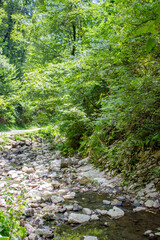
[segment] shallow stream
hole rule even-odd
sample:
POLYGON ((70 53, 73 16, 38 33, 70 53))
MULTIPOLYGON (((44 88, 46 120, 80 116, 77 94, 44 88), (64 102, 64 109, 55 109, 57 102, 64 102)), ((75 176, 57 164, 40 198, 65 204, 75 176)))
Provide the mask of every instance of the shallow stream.
MULTIPOLYGON (((98 240, 145 240, 149 237, 144 236, 144 232, 148 230, 152 230, 153 232, 157 232, 157 228, 160 227, 160 212, 150 210, 146 211, 143 211, 135 213, 133 211, 133 206, 129 203, 124 202, 120 208, 125 211, 125 216, 117 220, 110 219, 108 216, 104 216, 100 217, 100 220, 77 225, 65 223, 61 224, 57 229, 56 235, 56 239, 78 239, 83 240, 85 236, 97 236, 98 240), (108 224, 108 226, 105 226, 106 221, 108 224)), ((112 206, 107 206, 103 204, 103 200, 108 198, 108 194, 99 194, 95 192, 87 192, 85 193, 79 193, 74 200, 67 201, 67 203, 73 204, 76 200, 82 207, 90 208, 91 210, 98 209, 104 209, 108 210, 112 206)))

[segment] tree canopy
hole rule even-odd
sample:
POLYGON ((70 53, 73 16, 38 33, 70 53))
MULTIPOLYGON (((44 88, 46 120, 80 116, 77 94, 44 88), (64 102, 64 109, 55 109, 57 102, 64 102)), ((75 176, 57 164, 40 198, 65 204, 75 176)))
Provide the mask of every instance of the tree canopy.
POLYGON ((160 51, 160 2, 156 0, 101 0, 97 1, 85 0, 20 0, 0 0, 0 42, 1 46, 0 57, 0 123, 11 125, 39 124, 46 125, 51 123, 58 126, 60 133, 67 139, 63 147, 64 152, 78 150, 84 155, 90 155, 95 162, 104 164, 108 163, 111 168, 117 168, 121 171, 125 165, 134 169, 137 161, 137 154, 143 149, 157 149, 160 145, 160 79, 159 75, 160 51))

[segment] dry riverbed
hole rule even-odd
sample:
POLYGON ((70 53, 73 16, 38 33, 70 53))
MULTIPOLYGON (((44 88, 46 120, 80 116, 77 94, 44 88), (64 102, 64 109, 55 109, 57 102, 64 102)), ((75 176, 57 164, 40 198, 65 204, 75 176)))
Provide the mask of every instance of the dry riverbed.
MULTIPOLYGON (((101 219, 101 224, 109 228, 108 220, 114 222, 124 218, 128 212, 137 218, 135 214, 140 212, 153 214, 159 216, 160 204, 160 197, 159 193, 156 189, 153 182, 149 183, 146 187, 140 190, 135 194, 130 192, 128 187, 122 187, 122 180, 119 176, 113 177, 106 171, 101 172, 92 165, 88 163, 88 158, 82 159, 75 157, 68 158, 61 156, 60 152, 56 150, 50 150, 50 143, 45 143, 37 134, 32 141, 26 134, 21 140, 17 140, 11 134, 9 142, 5 147, 1 147, 0 156, 0 187, 1 191, 0 200, 0 208, 5 209, 7 205, 2 190, 5 186, 14 195, 15 209, 19 207, 18 196, 24 195, 23 201, 27 204, 24 208, 25 212, 21 221, 27 230, 27 235, 26 240, 34 240, 53 239, 55 237, 55 228, 60 225, 66 224, 70 227, 94 223, 93 225, 101 219), (95 201, 93 207, 87 200, 87 196, 91 196, 95 197, 101 195, 101 204, 96 206, 95 201), (76 197, 82 195, 81 201, 76 197)), ((150 229, 145 229, 144 234, 147 238, 158 239, 158 235, 154 226, 150 226, 150 229)), ((90 236, 84 234, 83 239, 87 240, 106 239, 105 236, 99 239, 97 235, 90 236)), ((160 227, 160 218, 155 225, 160 227)), ((0 139, 0 145, 4 140, 0 139)))

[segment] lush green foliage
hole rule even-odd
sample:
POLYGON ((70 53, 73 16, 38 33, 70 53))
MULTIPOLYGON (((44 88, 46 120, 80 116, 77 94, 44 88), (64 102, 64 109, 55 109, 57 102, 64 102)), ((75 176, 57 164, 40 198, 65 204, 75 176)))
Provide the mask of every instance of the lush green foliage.
MULTIPOLYGON (((6 188, 5 186, 2 192, 5 197, 5 199, 7 207, 5 211, 0 209, 0 236, 6 237, 6 239, 12 240, 16 239, 23 240, 26 236, 26 232, 25 228, 20 225, 20 219, 22 215, 23 205, 25 205, 25 203, 23 199, 24 196, 18 196, 18 203, 19 203, 17 208, 15 208, 15 200, 13 194, 10 193, 9 181, 7 186, 6 188)), ((2 238, 0 237, 0 239, 4 239, 2 238)))
POLYGON ((78 150, 84 155, 90 155, 95 163, 121 171, 125 169, 130 170, 134 169, 138 160, 137 154, 146 149, 158 149, 160 145, 160 135, 159 131, 160 125, 160 79, 159 75, 160 49, 160 2, 155 0, 119 0, 115 1, 109 0, 96 1, 74 0, 16 1, 12 12, 10 11, 13 1, 9 0, 4 0, 0 7, 1 17, 0 15, 1 30, 0 41, 2 45, 1 63, 0 116, 0 123, 15 124, 21 125, 33 123, 45 125, 52 123, 58 126, 59 132, 66 141, 60 147, 64 152, 78 150))

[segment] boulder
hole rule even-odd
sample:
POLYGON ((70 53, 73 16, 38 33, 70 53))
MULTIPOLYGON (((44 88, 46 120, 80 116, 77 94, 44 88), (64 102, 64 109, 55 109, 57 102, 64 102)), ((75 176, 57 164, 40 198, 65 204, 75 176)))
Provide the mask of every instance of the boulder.
POLYGON ((88 208, 83 208, 82 213, 83 211, 83 214, 91 215, 92 214, 92 210, 91 210, 88 208))
POLYGON ((72 213, 69 215, 68 222, 71 223, 75 223, 79 224, 87 222, 90 220, 90 216, 85 214, 72 213))
POLYGON ((145 206, 149 208, 152 208, 154 204, 154 201, 152 200, 148 200, 145 202, 145 206))
POLYGON ((124 211, 123 210, 119 208, 114 206, 112 210, 111 208, 107 213, 107 216, 108 214, 111 218, 116 219, 120 218, 124 216, 124 211))

